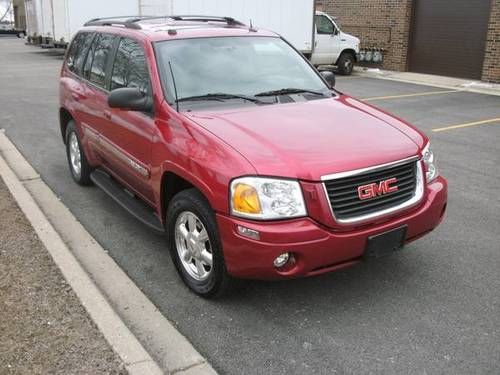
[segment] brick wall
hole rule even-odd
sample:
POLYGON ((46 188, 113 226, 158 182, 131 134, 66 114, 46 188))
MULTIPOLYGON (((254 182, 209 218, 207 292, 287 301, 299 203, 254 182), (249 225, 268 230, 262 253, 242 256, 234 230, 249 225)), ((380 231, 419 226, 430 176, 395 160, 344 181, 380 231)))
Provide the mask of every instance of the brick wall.
POLYGON ((483 65, 482 80, 492 82, 500 83, 500 0, 491 0, 491 10, 486 43, 485 56, 483 65))
POLYGON ((337 18, 343 31, 355 35, 361 39, 361 48, 381 48, 385 49, 382 68, 386 69, 403 71, 407 69, 407 56, 412 0, 317 0, 317 8, 326 12, 332 16, 337 18))
MULTIPOLYGON (((385 48, 384 61, 381 67, 385 69, 403 71, 407 70, 407 66, 412 4, 413 0, 316 0, 317 8, 326 12, 333 16, 338 18, 342 30, 361 38, 361 48, 385 48)), ((482 76, 483 81, 500 82, 500 0, 491 0, 491 10, 487 36, 482 76)))

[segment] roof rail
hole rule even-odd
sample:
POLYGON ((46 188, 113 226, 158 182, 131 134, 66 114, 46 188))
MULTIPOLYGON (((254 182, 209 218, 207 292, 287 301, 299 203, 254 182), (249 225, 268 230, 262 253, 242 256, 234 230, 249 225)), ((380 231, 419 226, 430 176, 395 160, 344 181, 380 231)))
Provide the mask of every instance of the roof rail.
POLYGON ((133 29, 141 29, 140 25, 137 22, 144 19, 153 18, 149 16, 139 16, 135 15, 133 16, 119 16, 111 17, 95 18, 90 20, 83 25, 86 26, 104 26, 121 25, 133 29))
POLYGON ((178 21, 185 21, 204 22, 208 22, 212 21, 219 22, 224 22, 229 25, 233 25, 244 26, 243 23, 231 17, 206 16, 198 15, 173 15, 168 17, 178 21))
POLYGON ((162 19, 171 19, 175 21, 200 22, 222 22, 232 26, 244 26, 243 23, 230 17, 205 16, 197 15, 171 15, 169 16, 122 16, 98 18, 94 18, 85 23, 84 26, 108 26, 119 25, 133 29, 141 29, 140 21, 144 21, 162 19))

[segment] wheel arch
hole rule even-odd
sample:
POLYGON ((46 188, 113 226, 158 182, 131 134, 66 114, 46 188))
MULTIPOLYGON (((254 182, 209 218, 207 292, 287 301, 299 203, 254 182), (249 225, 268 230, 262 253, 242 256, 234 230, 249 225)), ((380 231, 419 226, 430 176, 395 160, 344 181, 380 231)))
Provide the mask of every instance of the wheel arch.
POLYGON ((59 117, 61 136, 64 144, 66 144, 66 131, 68 123, 74 119, 72 115, 66 108, 62 107, 59 110, 59 117))
POLYGON ((161 218, 163 223, 165 223, 168 206, 174 196, 181 191, 193 188, 200 192, 200 193, 212 208, 209 197, 210 191, 206 189, 200 188, 199 184, 172 170, 165 170, 162 175, 161 182, 160 198, 161 206, 161 218))
POLYGON ((350 48, 349 48, 342 50, 342 51, 337 60, 335 63, 337 65, 339 60, 343 54, 349 54, 353 56, 355 62, 359 62, 357 60, 357 55, 355 50, 350 48))

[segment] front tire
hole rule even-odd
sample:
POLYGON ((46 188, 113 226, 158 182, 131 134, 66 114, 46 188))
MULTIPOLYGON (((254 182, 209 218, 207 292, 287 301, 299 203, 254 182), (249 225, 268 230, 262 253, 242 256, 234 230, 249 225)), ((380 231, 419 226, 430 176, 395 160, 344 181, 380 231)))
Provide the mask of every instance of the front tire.
POLYGON ((67 126, 66 133, 66 152, 71 175, 76 183, 83 186, 93 185, 90 176, 92 169, 88 162, 81 144, 80 139, 76 130, 74 121, 70 121, 67 126))
POLYGON ((350 75, 352 72, 354 67, 355 61, 355 60, 354 56, 350 53, 349 53, 343 52, 345 53, 342 53, 337 62, 338 70, 340 74, 345 75, 350 75))
POLYGON ((175 266, 185 284, 193 291, 202 297, 209 298, 221 296, 228 291, 231 279, 227 273, 224 260, 214 213, 209 204, 199 191, 195 189, 189 189, 179 192, 171 201, 167 211, 166 223, 170 253, 175 266))

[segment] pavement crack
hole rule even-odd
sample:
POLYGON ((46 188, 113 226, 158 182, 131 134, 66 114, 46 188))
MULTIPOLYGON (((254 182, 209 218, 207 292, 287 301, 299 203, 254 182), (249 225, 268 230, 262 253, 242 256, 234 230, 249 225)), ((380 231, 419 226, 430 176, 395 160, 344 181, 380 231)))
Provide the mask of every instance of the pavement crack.
POLYGON ((200 361, 195 363, 189 366, 183 367, 176 369, 171 370, 170 374, 173 374, 171 375, 178 373, 182 371, 185 371, 193 368, 204 364, 208 362, 206 360, 202 360, 200 361))

